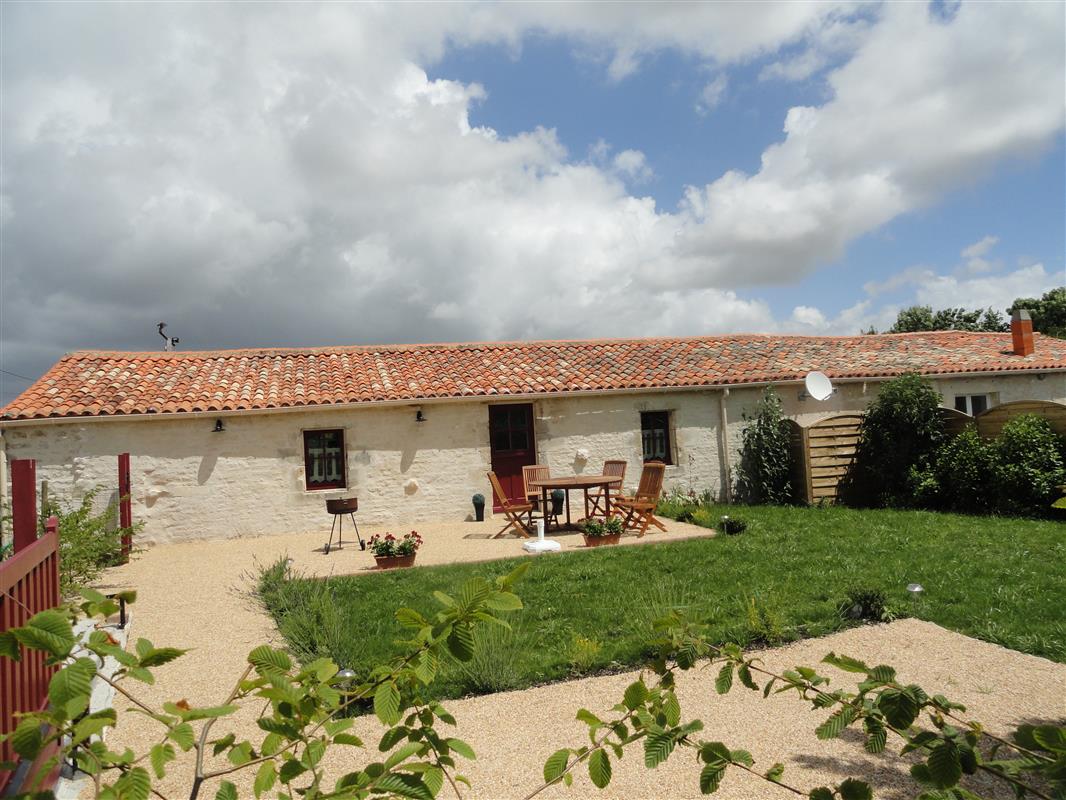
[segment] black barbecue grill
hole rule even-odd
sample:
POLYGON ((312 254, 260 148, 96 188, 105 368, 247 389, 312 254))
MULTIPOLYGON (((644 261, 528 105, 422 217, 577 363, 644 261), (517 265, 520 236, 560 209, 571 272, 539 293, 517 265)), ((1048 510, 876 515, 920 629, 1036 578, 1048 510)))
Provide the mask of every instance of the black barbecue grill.
POLYGON ((330 552, 332 545, 334 530, 337 529, 338 539, 337 549, 343 549, 343 516, 348 515, 354 527, 361 550, 366 550, 366 544, 362 539, 353 513, 358 510, 358 500, 356 496, 350 498, 342 498, 326 499, 326 506, 327 512, 333 515, 333 523, 331 527, 330 538, 325 547, 326 555, 330 552))

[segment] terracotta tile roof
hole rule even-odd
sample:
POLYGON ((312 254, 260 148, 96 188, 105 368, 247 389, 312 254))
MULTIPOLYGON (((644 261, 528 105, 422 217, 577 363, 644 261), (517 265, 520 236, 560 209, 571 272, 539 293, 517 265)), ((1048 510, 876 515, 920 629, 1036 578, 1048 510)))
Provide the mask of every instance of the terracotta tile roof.
POLYGON ((1025 358, 1012 354, 1010 334, 938 332, 844 337, 811 337, 739 335, 686 338, 369 346, 193 352, 78 352, 67 355, 0 412, 0 420, 230 411, 462 397, 482 397, 651 388, 702 387, 799 380, 811 369, 820 369, 833 378, 883 377, 913 370, 927 374, 1066 369, 1066 341, 1037 335, 1035 353, 1025 358))

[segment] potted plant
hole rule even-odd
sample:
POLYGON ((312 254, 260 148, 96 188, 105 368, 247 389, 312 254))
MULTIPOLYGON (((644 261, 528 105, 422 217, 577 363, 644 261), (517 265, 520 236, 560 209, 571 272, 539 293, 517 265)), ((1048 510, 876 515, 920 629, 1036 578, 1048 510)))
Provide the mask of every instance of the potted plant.
POLYGON ((385 569, 414 566, 416 553, 424 541, 416 531, 412 531, 399 539, 387 532, 383 537, 377 534, 371 536, 368 543, 376 561, 378 569, 385 569))
POLYGON ((618 544, 623 531, 623 524, 621 518, 615 517, 608 517, 605 521, 593 520, 587 520, 583 525, 583 537, 587 547, 593 547, 618 544))

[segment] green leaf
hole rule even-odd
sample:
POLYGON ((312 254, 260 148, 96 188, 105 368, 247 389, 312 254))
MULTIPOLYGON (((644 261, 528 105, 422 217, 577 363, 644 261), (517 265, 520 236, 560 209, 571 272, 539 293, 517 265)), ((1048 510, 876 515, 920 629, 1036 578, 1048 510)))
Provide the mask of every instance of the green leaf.
POLYGON ((583 721, 592 728, 595 729, 603 725, 602 720, 590 711, 583 708, 578 710, 575 718, 579 721, 583 721))
POLYGON ((147 800, 150 792, 151 782, 149 774, 144 767, 134 767, 120 777, 114 784, 114 788, 120 800, 147 800))
POLYGON ((16 661, 20 661, 20 649, 18 641, 13 632, 9 631, 0 632, 0 656, 16 661))
POLYGON ((737 673, 738 676, 745 687, 751 690, 759 690, 759 686, 753 679, 750 668, 747 664, 742 664, 738 666, 737 673))
POLYGON ((869 671, 869 676, 874 680, 884 683, 890 683, 895 681, 896 677, 896 672, 893 667, 886 665, 878 665, 869 671))
POLYGON ((605 750, 600 749, 592 752, 591 756, 589 757, 588 768, 590 778, 595 786, 601 789, 606 787, 610 783, 612 775, 612 769, 609 757, 605 750))
POLYGON ((284 784, 288 784, 300 775, 307 771, 307 767, 301 763, 298 759, 293 758, 286 761, 279 770, 278 775, 279 780, 284 784))
POLYGON ((628 710, 633 711, 645 703, 648 697, 648 691, 646 686, 642 680, 637 680, 629 685, 624 692, 623 703, 628 710))
POLYGON ((182 751, 187 751, 192 748, 195 742, 195 735, 193 729, 189 724, 183 722, 173 726, 166 735, 177 744, 182 751))
POLYGON ((772 767, 765 773, 765 777, 769 780, 776 783, 780 781, 780 779, 784 772, 784 765, 779 762, 772 765, 772 767))
POLYGON ((397 610, 395 616, 400 625, 406 628, 420 629, 431 624, 418 612, 409 608, 404 607, 397 610))
POLYGON ((388 773, 381 776, 374 784, 375 789, 401 797, 410 798, 414 800, 433 800, 432 794, 420 776, 406 773, 388 773))
POLYGON ((716 792, 719 787, 722 777, 725 771, 725 766, 717 764, 705 764, 702 769, 699 776, 699 785, 702 794, 710 794, 716 792))
POLYGON ((523 606, 521 599, 516 595, 510 592, 498 591, 488 596, 485 601, 486 607, 498 611, 513 611, 520 610, 523 606))
POLYGON ((846 656, 839 656, 831 652, 822 659, 822 663, 827 663, 840 669, 847 672, 869 674, 869 668, 863 661, 846 656))
POLYGON ((288 672, 292 666, 291 660, 285 652, 265 645, 261 645, 253 649, 248 655, 247 661, 253 665, 260 674, 271 672, 288 672))
POLYGON ((461 662, 469 662, 473 657, 475 646, 471 625, 465 624, 456 624, 453 628, 447 639, 447 643, 449 650, 454 657, 461 662))
POLYGON ((71 735, 71 744, 78 744, 90 738, 103 732, 107 727, 116 725, 117 715, 114 709, 104 709, 78 720, 71 735))
POLYGON ((414 741, 405 743, 405 744, 391 753, 384 763, 385 769, 389 770, 407 760, 408 758, 421 752, 429 746, 422 742, 414 741))
POLYGON ((1047 751, 1058 753, 1066 753, 1066 729, 1060 726, 1048 725, 1040 725, 1033 728, 1031 734, 1034 741, 1047 751))
POLYGON ((223 780, 221 783, 215 795, 215 800, 237 800, 237 791, 235 786, 232 782, 223 780))
POLYGON ((870 786, 866 783, 857 779, 848 778, 838 786, 838 791, 842 800, 872 800, 873 794, 870 786))
POLYGON ((387 725, 395 725, 401 719, 400 708, 400 694, 395 684, 391 681, 387 681, 379 686, 375 693, 373 702, 375 713, 382 722, 387 725))
POLYGON ((14 732, 10 734, 9 742, 16 753, 24 759, 33 759, 38 755, 43 745, 43 736, 41 730, 41 722, 31 717, 21 720, 14 732))
POLYGON ((932 779, 938 788, 949 788, 956 785, 961 777, 962 771, 958 749, 952 741, 943 741, 933 746, 926 762, 932 779))
POLYGON ((141 656, 140 662, 140 666, 144 668, 156 667, 170 662, 185 654, 189 650, 170 647, 154 648, 147 653, 141 656))
POLYGON ((212 754, 216 756, 233 744, 236 738, 235 734, 232 732, 221 738, 215 741, 212 748, 212 754))
POLYGON ((571 751, 567 748, 555 751, 546 761, 543 770, 543 774, 544 782, 548 784, 558 781, 565 771, 568 764, 571 751))
POLYGON ((19 642, 26 647, 47 652, 58 658, 64 658, 69 654, 75 643, 75 638, 68 618, 58 610, 46 610, 36 614, 29 619, 24 626, 12 629, 12 633, 19 642))
POLYGON ((662 705, 662 710, 668 726, 676 726, 679 724, 681 711, 679 702, 676 696, 676 693, 671 690, 665 692, 662 705))
POLYGON ((812 790, 811 791, 808 796, 812 800, 833 800, 834 794, 832 790, 826 787, 819 787, 812 790))
POLYGON ((883 724, 877 719, 873 717, 867 717, 864 721, 864 728, 867 734, 866 740, 864 744, 864 749, 869 753, 874 754, 883 752, 887 743, 887 731, 883 724))
POLYGON ((729 692, 732 686, 734 666, 732 663, 727 663, 721 667, 715 682, 715 687, 718 694, 725 694, 729 692))
POLYGON ((816 729, 817 738, 824 740, 838 737, 844 729, 854 721, 858 714, 858 710, 854 706, 846 705, 840 708, 829 717, 820 725, 816 729))
POLYGON ((665 731, 649 733, 645 740, 645 764, 647 768, 651 769, 656 767, 668 758, 675 746, 675 742, 671 733, 665 731))
POLYGON ((96 664, 93 659, 83 657, 77 659, 56 673, 51 679, 48 690, 49 699, 56 708, 61 709, 67 719, 74 719, 88 708, 91 691, 91 682, 96 673, 96 664))
POLYGON ((887 722, 891 727, 903 730, 909 728, 916 718, 919 712, 919 708, 913 697, 908 693, 901 690, 887 689, 880 694, 877 700, 877 706, 884 716, 887 722))
POLYGON ((437 600, 439 602, 446 607, 455 607, 455 600, 448 595, 438 590, 434 590, 433 595, 437 600))
POLYGON ((151 748, 150 755, 150 761, 156 777, 162 779, 165 775, 165 765, 176 758, 176 754, 172 745, 168 743, 157 743, 151 748))
POLYGON ((414 669, 416 677, 423 683, 427 685, 433 682, 439 666, 439 661, 436 654, 427 650, 420 655, 414 669))
POLYGON ((476 755, 473 749, 465 741, 455 738, 448 738, 445 741, 451 750, 468 760, 476 760, 476 755))
POLYGON ((253 787, 254 793, 257 799, 264 793, 269 791, 274 786, 277 775, 275 764, 271 759, 262 763, 258 769, 254 780, 253 787))

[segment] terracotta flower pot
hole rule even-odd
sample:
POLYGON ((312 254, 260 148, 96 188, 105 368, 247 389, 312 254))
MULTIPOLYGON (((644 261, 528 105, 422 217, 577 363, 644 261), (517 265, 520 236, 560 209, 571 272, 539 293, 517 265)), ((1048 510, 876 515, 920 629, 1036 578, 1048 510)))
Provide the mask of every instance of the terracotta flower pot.
POLYGON ((416 554, 411 554, 407 555, 387 556, 375 556, 378 569, 387 569, 411 567, 414 565, 416 554))
POLYGON ((621 537, 621 533, 598 536, 591 536, 583 534, 586 547, 596 547, 610 545, 617 545, 621 537))

